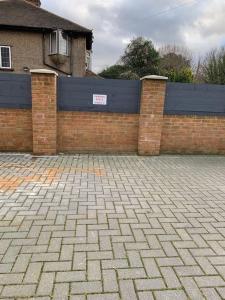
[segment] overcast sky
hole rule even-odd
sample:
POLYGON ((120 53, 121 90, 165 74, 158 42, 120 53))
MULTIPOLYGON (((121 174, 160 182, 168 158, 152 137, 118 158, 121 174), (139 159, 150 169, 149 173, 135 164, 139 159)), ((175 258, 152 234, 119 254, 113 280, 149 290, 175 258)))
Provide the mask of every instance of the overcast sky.
POLYGON ((94 34, 93 61, 93 67, 94 71, 100 71, 105 67, 113 64, 117 62, 128 42, 134 37, 139 36, 143 36, 152 40, 157 47, 159 47, 164 44, 178 44, 182 46, 188 46, 196 55, 204 53, 212 47, 225 45, 225 0, 119 0, 62 0, 58 1, 52 0, 42 0, 42 7, 60 15, 93 30, 94 34))

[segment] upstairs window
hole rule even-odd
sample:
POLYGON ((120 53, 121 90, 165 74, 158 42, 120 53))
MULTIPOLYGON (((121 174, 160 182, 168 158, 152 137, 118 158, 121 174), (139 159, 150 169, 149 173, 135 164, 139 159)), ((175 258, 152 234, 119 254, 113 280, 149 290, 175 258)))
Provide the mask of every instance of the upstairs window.
POLYGON ((69 37, 61 30, 57 30, 53 32, 52 32, 50 36, 50 54, 60 54, 66 56, 70 55, 69 54, 69 37))
POLYGON ((91 70, 92 68, 92 59, 91 55, 92 55, 91 51, 87 50, 86 53, 86 68, 87 70, 91 70))
POLYGON ((11 69, 11 48, 8 46, 0 46, 0 68, 7 69, 11 69))

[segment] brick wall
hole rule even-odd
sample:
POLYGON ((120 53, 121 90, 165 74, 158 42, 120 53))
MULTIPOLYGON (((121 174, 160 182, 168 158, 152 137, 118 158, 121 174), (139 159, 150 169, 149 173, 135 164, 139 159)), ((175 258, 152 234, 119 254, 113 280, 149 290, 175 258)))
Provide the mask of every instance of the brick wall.
POLYGON ((161 153, 169 153, 192 154, 225 154, 225 117, 189 116, 164 116, 161 144, 161 153))
POLYGON ((0 151, 11 151, 15 152, 19 151, 32 152, 32 115, 31 110, 19 109, 0 109, 0 151))
POLYGON ((138 154, 143 155, 159 155, 160 151, 161 131, 162 131, 163 115, 164 104, 166 88, 166 78, 155 76, 148 76, 143 78, 142 85, 141 108, 139 122, 138 154))
POLYGON ((58 151, 63 152, 108 152, 110 153, 137 152, 138 142, 138 138, 139 116, 130 114, 105 113, 81 112, 58 112, 58 151))
POLYGON ((56 154, 57 150, 57 97, 56 93, 57 79, 55 72, 51 71, 47 71, 43 74, 38 70, 32 70, 32 115, 33 137, 33 153, 40 155, 52 155, 56 154))
POLYGON ((60 152, 81 153, 95 152, 104 153, 133 153, 137 152, 141 155, 158 155, 162 153, 198 154, 225 154, 225 117, 163 115, 166 83, 164 78, 153 76, 145 78, 142 86, 141 107, 140 114, 131 114, 96 112, 57 111, 57 73, 47 70, 32 70, 32 110, 20 109, 0 109, 0 151, 26 151, 41 155, 43 154, 50 155, 60 152))

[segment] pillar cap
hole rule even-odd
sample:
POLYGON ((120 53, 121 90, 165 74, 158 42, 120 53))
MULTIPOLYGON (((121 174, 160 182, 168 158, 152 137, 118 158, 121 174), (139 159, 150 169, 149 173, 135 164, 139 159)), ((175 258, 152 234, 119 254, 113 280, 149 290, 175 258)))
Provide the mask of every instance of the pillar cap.
POLYGON ((149 76, 145 76, 140 79, 141 80, 166 80, 164 81, 168 80, 168 77, 161 76, 155 75, 147 75, 149 76))
POLYGON ((52 70, 46 69, 34 69, 30 70, 30 73, 33 74, 51 74, 57 76, 58 76, 58 73, 52 70))

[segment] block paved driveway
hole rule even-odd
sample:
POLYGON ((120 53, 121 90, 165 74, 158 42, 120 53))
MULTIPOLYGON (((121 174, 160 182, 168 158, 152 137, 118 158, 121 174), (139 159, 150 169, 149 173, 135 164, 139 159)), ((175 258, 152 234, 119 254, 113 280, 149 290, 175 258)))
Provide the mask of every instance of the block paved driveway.
POLYGON ((0 160, 0 299, 33 299, 114 300, 118 299, 129 300, 137 299, 142 300, 225 299, 225 157, 215 156, 165 156, 157 157, 117 156, 90 156, 86 155, 34 158, 28 155, 19 156, 2 154, 0 160))

